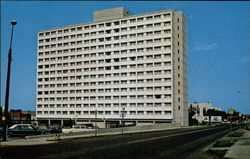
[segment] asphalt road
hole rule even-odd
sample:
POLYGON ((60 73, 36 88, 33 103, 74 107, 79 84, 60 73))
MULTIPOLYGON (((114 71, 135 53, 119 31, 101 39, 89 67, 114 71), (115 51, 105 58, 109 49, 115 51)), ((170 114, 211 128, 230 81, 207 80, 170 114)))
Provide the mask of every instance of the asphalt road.
POLYGON ((30 146, 0 147, 0 159, 32 159, 36 158, 41 159, 179 159, 192 158, 195 154, 198 151, 218 138, 226 134, 230 129, 226 127, 212 127, 214 128, 192 129, 185 129, 162 131, 158 132, 142 133, 122 135, 112 136, 106 136, 94 138, 76 139, 67 140, 57 143, 48 145, 30 146))

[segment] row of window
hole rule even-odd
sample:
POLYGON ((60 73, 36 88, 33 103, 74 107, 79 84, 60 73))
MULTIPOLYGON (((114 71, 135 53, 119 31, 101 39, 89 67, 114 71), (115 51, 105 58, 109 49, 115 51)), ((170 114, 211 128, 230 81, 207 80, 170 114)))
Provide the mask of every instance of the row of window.
MULTIPOLYGON (((132 91, 130 92, 135 91, 151 91, 155 90, 156 91, 167 90, 171 90, 171 86, 163 86, 165 87, 160 86, 157 86, 153 87, 139 87, 123 88, 114 88, 98 89, 84 89, 83 92, 86 93, 97 93, 95 92, 101 93, 105 92, 108 93, 113 91, 114 92, 123 92, 132 91)), ((80 90, 76 91, 70 90, 71 91, 67 90, 59 90, 55 91, 38 91, 38 95, 42 95, 42 94, 46 95, 51 94, 68 94, 68 92, 72 93, 72 94, 76 92, 76 93, 80 93, 82 91, 80 90)), ((54 87, 49 87, 52 88, 54 87)))
MULTIPOLYGON (((43 52, 39 52, 38 55, 39 57, 42 56, 61 54, 63 53, 76 52, 76 53, 78 52, 80 53, 77 55, 70 55, 74 58, 81 58, 83 55, 86 58, 92 57, 96 58, 97 57, 109 56, 114 55, 118 55, 123 54, 140 52, 149 51, 153 51, 153 50, 157 51, 165 49, 171 49, 171 45, 166 45, 168 46, 160 46, 150 47, 138 48, 124 49, 120 49, 113 51, 98 52, 98 53, 95 52, 91 53, 87 52, 83 54, 80 54, 82 52, 82 48, 76 48, 60 50, 50 51, 43 52)), ((137 41, 137 44, 143 44, 143 41, 137 41)), ((166 39, 168 39, 167 37, 166 39)), ((88 47, 87 49, 89 49, 88 47)))
MULTIPOLYGON (((83 61, 75 61, 68 63, 59 63, 55 64, 45 65, 44 66, 40 64, 38 65, 38 69, 46 68, 58 66, 56 67, 65 67, 78 65, 78 66, 82 65, 82 62, 84 65, 95 64, 114 63, 121 62, 137 61, 146 60, 158 59, 165 58, 169 58, 171 57, 171 53, 166 53, 164 54, 157 54, 151 55, 137 56, 133 55, 128 57, 113 57, 115 58, 108 57, 110 58, 106 57, 105 59, 101 58, 98 61, 97 59, 93 60, 87 60, 85 59, 89 57, 89 54, 85 54, 84 57, 85 60, 83 61)), ((57 61, 61 62, 63 60, 76 59, 74 58, 81 59, 82 57, 82 55, 73 55, 69 56, 53 57, 49 58, 39 59, 38 62, 43 62, 57 61)))
MULTIPOLYGON (((101 81, 93 83, 89 82, 84 82, 85 87, 86 86, 93 85, 105 86, 103 85, 113 85, 113 86, 122 84, 143 84, 144 82, 144 80, 142 79, 138 79, 136 83, 136 80, 130 80, 130 82, 124 81, 125 80, 119 81, 101 81)), ((61 83, 59 84, 46 84, 42 85, 40 84, 38 85, 38 89, 41 88, 47 88, 64 87, 68 87, 81 86, 81 84, 79 83, 67 83, 61 84, 61 83)), ((145 79, 145 83, 149 84, 150 83, 154 83, 154 84, 162 82, 162 80, 160 79, 154 79, 156 80, 150 79, 145 79)), ((89 93, 87 92, 93 93, 97 91, 94 89, 83 89, 84 93, 89 93)), ((165 78, 164 81, 167 82, 171 82, 171 78, 165 78)), ((160 90, 162 89, 157 86, 156 85, 155 90, 160 90)), ((76 90, 76 93, 80 93, 83 91, 79 90, 76 90)), ((50 94, 55 94, 55 92, 53 91, 51 91, 50 94)), ((109 89, 105 89, 105 93, 107 91, 108 93, 109 89)), ((74 93, 74 90, 70 90, 71 93, 74 93)), ((144 88, 151 89, 151 87, 150 87, 146 87, 144 88)), ((138 89, 139 90, 144 90, 141 88, 139 89, 139 86, 138 89)), ((58 91, 57 94, 62 93, 58 91)), ((101 92, 102 90, 103 89, 98 90, 101 92)), ((168 87, 169 86, 166 86, 166 90, 168 87)), ((68 92, 63 92, 65 93, 69 92, 67 91, 68 92)))
MULTIPOLYGON (((149 63, 141 64, 121 65, 101 67, 96 67, 88 68, 80 69, 82 68, 77 69, 61 70, 43 71, 45 72, 40 71, 39 70, 38 75, 52 75, 59 74, 74 73, 87 72, 91 71, 91 73, 92 73, 96 71, 112 70, 137 69, 146 67, 148 68, 153 67, 156 69, 158 68, 156 67, 167 66, 171 66, 171 62, 157 62, 155 63, 149 63)), ((161 74, 162 72, 162 70, 155 70, 154 72, 150 70, 151 71, 147 71, 145 70, 144 72, 142 71, 136 73, 138 77, 139 76, 144 75, 161 74)), ((90 74, 90 78, 95 78, 98 76, 92 74, 91 76, 90 74)), ((128 74, 121 73, 121 76, 125 77, 128 74)), ((132 72, 130 72, 129 75, 131 76, 136 75, 132 72)), ((168 71, 164 71, 165 75, 166 74, 172 73, 168 71)), ((77 76, 78 79, 81 79, 81 76, 77 76)), ((105 76, 101 76, 97 78, 102 78, 105 76)), ((116 78, 120 76, 116 74, 116 78)))
MULTIPOLYGON (((82 69, 82 68, 75 69, 61 70, 42 71, 40 71, 39 70, 38 75, 50 75, 57 74, 68 73, 83 72, 87 72, 91 71, 92 72, 97 71, 101 71, 113 69, 113 70, 126 69, 135 69, 144 68, 156 67, 167 66, 171 66, 171 62, 170 61, 168 62, 163 62, 147 63, 143 63, 127 65, 118 65, 114 66, 98 67, 90 67, 82 69)), ((90 78, 96 78, 96 74, 94 77, 93 73, 90 78)), ((140 75, 144 74, 145 73, 138 72, 136 73, 140 75)), ((77 79, 81 79, 81 76, 77 76, 77 79)), ((60 65, 56 65, 59 67, 63 66, 62 65, 61 63, 60 65)), ((64 67, 68 66, 68 62, 67 65, 63 65, 64 67)), ((40 67, 42 65, 39 65, 39 66, 40 70, 42 67, 40 67)), ((70 77, 74 78, 73 76, 70 77)), ((73 66, 75 65, 70 65, 73 66)), ((114 60, 116 60, 115 58, 114 60)), ((119 60, 118 58, 117 60, 119 60)), ((53 66, 55 66, 54 64, 53 66)), ((46 66, 45 68, 47 68, 46 66)), ((146 70, 145 71, 146 73, 146 70)))
MULTIPOLYGON (((37 101, 69 101, 67 100, 71 101, 90 100, 108 100, 115 99, 113 100, 126 99, 158 99, 169 99, 171 98, 171 94, 159 94, 151 95, 153 94, 150 94, 146 95, 134 95, 128 96, 124 95, 118 96, 92 96, 74 97, 59 97, 41 98, 37 98, 37 101)), ((45 94, 49 92, 44 91, 45 94)), ((128 91, 126 90, 125 90, 123 91, 128 91)), ((123 87, 121 90, 122 91, 123 87)), ((40 90, 39 93, 41 92, 40 90)))
MULTIPOLYGON (((83 82, 71 83, 67 83, 61 84, 63 83, 54 84, 50 84, 50 87, 53 88, 56 86, 59 87, 66 86, 64 87, 71 86, 78 86, 85 85, 83 86, 94 85, 111 85, 111 84, 115 85, 119 84, 119 81, 117 80, 113 81, 105 81, 105 84, 103 81, 95 82, 96 81, 90 82, 83 82)), ((137 84, 150 83, 159 83, 160 81, 161 80, 156 80, 153 82, 153 79, 137 79, 137 84)), ((57 81, 68 80, 68 77, 60 77, 54 78, 56 77, 53 77, 49 78, 45 78, 44 81, 47 81, 45 82, 51 81, 55 81, 57 78, 57 81)), ((171 78, 165 78, 164 81, 167 82, 171 82, 171 78)), ((121 80, 120 84, 128 84, 129 82, 122 82, 121 80)), ((43 81, 43 79, 41 78, 39 78, 38 81, 41 82, 43 81)), ((98 78, 103 78, 105 77, 101 75, 100 77, 98 74, 98 78)), ((45 88, 48 88, 48 84, 44 84, 45 88)), ((133 80, 130 80, 130 85, 131 84, 136 84, 131 82, 133 81, 133 80)), ((90 78, 96 78, 96 76, 92 77, 92 75, 90 75, 90 78)), ((115 75, 114 77, 120 77, 115 75)), ((41 86, 41 84, 38 84, 38 86, 41 86)), ((85 75, 88 77, 89 77, 89 75, 85 75)), ((81 76, 77 76, 75 77, 79 77, 81 76)), ((81 78, 77 78, 75 79, 79 79, 81 78)), ((110 76, 105 76, 108 77, 110 76)), ((125 76, 120 76, 123 77, 125 76)), ((155 78, 158 79, 160 78, 155 78)))
POLYGON ((40 108, 73 108, 82 108, 80 107, 87 108, 91 108, 96 107, 103 108, 107 107, 108 108, 113 107, 117 108, 122 107, 155 107, 171 107, 171 102, 163 103, 156 102, 156 103, 151 102, 149 103, 102 103, 94 104, 96 103, 86 104, 88 103, 82 104, 49 104, 38 104, 37 107, 40 108))
MULTIPOLYGON (((140 25, 128 27, 124 27, 120 28, 105 30, 89 32, 82 34, 76 34, 63 36, 51 38, 41 39, 40 38, 39 43, 50 42, 62 41, 63 40, 73 39, 85 37, 96 36, 96 35, 103 36, 104 34, 117 33, 122 32, 135 31, 139 31, 141 30, 146 31, 144 30, 150 28, 150 29, 154 28, 155 30, 158 28, 156 27, 166 26, 170 26, 171 24, 171 22, 169 21, 161 23, 148 24, 146 25, 140 25)), ((116 38, 120 37, 119 36, 114 37, 114 40, 119 40, 116 38)), ((155 31, 156 35, 159 31, 155 31)), ((169 31, 170 32, 171 32, 170 28, 169 31)), ((107 39, 106 39, 106 40, 110 41, 107 39)))
MULTIPOLYGON (((169 42, 171 41, 171 37, 165 37, 163 38, 147 39, 135 41, 127 42, 122 42, 118 43, 114 42, 112 43, 114 47, 119 45, 122 46, 128 46, 128 45, 132 46, 137 45, 135 46, 149 44, 154 44, 162 42, 169 42)), ((51 45, 51 47, 56 47, 67 46, 71 45, 82 44, 82 41, 76 41, 78 42, 73 41, 73 42, 60 43, 56 45, 51 45)), ((41 52, 41 51, 37 54, 40 56, 49 55, 60 54, 64 52, 61 50, 54 50, 56 51, 51 51, 41 52)), ((100 56, 104 56, 104 52, 99 52, 101 53, 93 53, 90 55, 91 57, 100 56)), ((93 40, 84 40, 84 43, 88 43, 90 42, 96 45, 96 39, 91 39, 93 40)), ((82 48, 74 48, 70 49, 71 52, 78 51, 76 52, 82 51, 82 48), (72 50, 73 49, 75 50, 72 50)), ((121 50, 121 53, 125 53, 129 51, 127 49, 125 50, 121 50)), ((119 54, 120 50, 117 50, 113 53, 115 54, 119 54)), ((140 52, 142 48, 138 48, 140 52)), ((106 53, 105 54, 106 56, 106 53)))
MULTIPOLYGON (((152 75, 156 75, 171 74, 171 70, 156 70, 152 71, 148 71, 142 72, 144 71, 134 72, 127 72, 117 73, 113 73, 113 77, 112 74, 106 74, 88 75, 84 76, 85 80, 87 77, 93 78, 91 79, 98 78, 104 78, 121 77, 127 77, 131 76, 129 77, 137 76, 152 75)), ((55 81, 56 79, 56 77, 52 77, 50 78, 38 78, 38 82, 44 82, 55 81)), ((81 79, 81 77, 80 76, 76 76, 80 78, 77 79, 81 79)), ((58 74, 60 74, 63 72, 58 72, 58 74)), ((60 78, 59 76, 59 82, 60 80, 61 78, 62 80, 62 77, 60 78)), ((112 70, 108 68, 108 69, 105 70, 112 70)), ((78 84, 76 85, 82 85, 80 84, 82 83, 78 84)), ((95 83, 92 84, 95 85, 95 83)), ((69 72, 64 72, 67 73, 69 72)), ((58 76, 57 79, 58 81, 58 76)))
MULTIPOLYGON (((113 37, 115 39, 112 39, 112 37, 109 37, 104 38, 102 37, 97 39, 85 40, 84 42, 85 44, 89 44, 89 41, 94 41, 97 43, 99 42, 103 43, 109 41, 123 39, 127 39, 129 35, 129 38, 134 38, 138 37, 138 38, 146 36, 155 36, 160 35, 169 36, 167 35, 171 33, 171 30, 169 29, 166 30, 152 31, 141 33, 125 35, 117 36, 113 37)), ((47 45, 40 45, 38 48, 39 50, 46 49, 54 48, 59 47, 65 47, 67 46, 79 44, 79 45, 83 43, 80 41, 73 42, 68 42, 55 44, 47 45)), ((98 44, 94 44, 92 45, 96 45, 98 44)), ((99 45, 102 46, 104 45, 99 45)), ((93 43, 95 42, 91 42, 93 43)), ((110 43, 109 45, 111 45, 110 43)))
MULTIPOLYGON (((171 111, 122 111, 97 111, 97 115, 120 115, 124 114, 125 115, 171 115, 171 111)), ((57 114, 58 115, 90 115, 95 115, 96 113, 96 111, 37 111, 37 114, 40 115, 44 114, 45 115, 49 115, 47 114, 53 115, 57 114)))
MULTIPOLYGON (((167 82, 171 82, 171 78, 157 78, 153 79, 140 79, 134 80, 136 79, 126 80, 121 80, 107 81, 103 81, 95 82, 97 81, 89 82, 84 82, 83 81, 83 85, 87 86, 88 85, 101 85, 99 86, 107 85, 111 85, 128 84, 132 84, 155 83, 167 82)), ((38 84, 38 88, 55 88, 57 86, 61 87, 74 86, 81 86, 82 84, 80 83, 67 83, 61 84, 63 83, 60 83, 56 84, 47 84, 41 85, 43 84, 38 84)), ((64 81, 69 80, 77 80, 82 78, 77 78, 82 76, 71 76, 69 77, 57 77, 60 79, 56 79, 59 81, 64 80, 64 81)), ((55 79, 51 80, 52 81, 55 79)))
MULTIPOLYGON (((122 47, 133 46, 137 46, 151 44, 155 44, 163 42, 169 42, 171 41, 171 37, 167 37, 163 38, 159 38, 151 39, 126 42, 119 42, 113 41, 111 43, 104 45, 97 45, 97 42, 104 41, 104 38, 95 39, 89 40, 84 40, 84 44, 88 44, 90 43, 94 46, 83 47, 84 51, 90 50, 94 50, 98 48, 100 49, 103 48, 109 48, 114 47, 112 48, 122 47)), ((73 42, 68 42, 55 44, 49 45, 39 46, 39 50, 43 49, 44 48, 48 49, 51 48, 57 48, 69 46, 73 46, 74 48, 71 48, 69 51, 71 52, 75 52, 82 51, 82 48, 75 48, 77 46, 74 45, 82 45, 82 41, 71 41, 73 42)), ((111 41, 111 40, 111 37, 107 38, 106 38, 105 37, 106 41, 111 41), (110 40, 107 40, 108 39, 110 39, 110 40)), ((44 55, 40 51, 38 55, 40 56, 44 55)), ((56 54, 56 52, 55 51, 51 51, 51 54, 56 54)), ((45 52, 45 55, 49 55, 49 54, 48 50, 46 54, 45 52)), ((139 48, 140 50, 138 51, 144 51, 140 49, 145 49, 143 48, 139 48)), ((62 51, 58 51, 58 54, 62 53, 62 51)), ((117 40, 119 40, 119 36, 118 35, 118 39, 114 39, 117 40)), ((159 47, 161 46, 157 46, 159 47)), ((161 48, 157 48, 159 49, 161 48)))
POLYGON ((152 16, 141 17, 135 18, 124 20, 118 20, 118 21, 102 23, 98 24, 94 24, 83 26, 79 26, 70 28, 62 29, 55 31, 50 31, 43 33, 39 33, 39 37, 54 35, 59 34, 73 32, 77 31, 88 30, 100 28, 109 27, 115 26, 122 25, 129 23, 134 23, 138 22, 149 21, 155 19, 155 20, 163 18, 170 18, 171 14, 172 13, 166 13, 164 14, 152 16))

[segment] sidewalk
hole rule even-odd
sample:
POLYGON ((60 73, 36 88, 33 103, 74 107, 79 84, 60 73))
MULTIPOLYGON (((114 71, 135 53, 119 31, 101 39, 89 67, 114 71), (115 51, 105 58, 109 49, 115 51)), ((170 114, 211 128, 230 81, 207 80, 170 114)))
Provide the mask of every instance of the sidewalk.
MULTIPOLYGON (((51 134, 51 135, 38 136, 34 136, 26 137, 26 139, 22 139, 12 140, 5 142, 0 141, 0 147, 3 146, 22 146, 37 145, 50 144, 58 142, 58 141, 55 140, 55 134, 51 134)), ((90 134, 83 134, 85 133, 79 134, 74 134, 70 135, 66 134, 60 136, 61 141, 62 140, 67 139, 81 138, 88 137, 94 137, 95 135, 95 131, 94 131, 90 134)), ((181 127, 176 128, 176 127, 172 128, 168 128, 156 129, 146 130, 128 131, 124 132, 124 134, 138 133, 145 132, 161 131, 168 130, 176 129, 180 129, 181 127)), ((120 135, 121 133, 121 131, 117 132, 109 132, 103 133, 97 132, 97 136, 101 136, 116 135, 120 135)), ((184 126, 183 128, 185 128, 184 126)))
POLYGON ((229 148, 227 152, 224 156, 226 158, 243 159, 249 159, 250 157, 250 131, 248 130, 242 130, 245 132, 243 136, 241 137, 234 138, 238 141, 235 144, 229 148))

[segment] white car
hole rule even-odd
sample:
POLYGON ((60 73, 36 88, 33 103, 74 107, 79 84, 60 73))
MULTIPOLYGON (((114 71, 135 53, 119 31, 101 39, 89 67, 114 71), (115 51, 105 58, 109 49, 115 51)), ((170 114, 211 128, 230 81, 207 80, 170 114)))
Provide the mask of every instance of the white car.
POLYGON ((95 129, 90 129, 85 125, 73 125, 72 128, 64 129, 62 129, 63 134, 64 133, 77 132, 79 132, 92 131, 95 129))

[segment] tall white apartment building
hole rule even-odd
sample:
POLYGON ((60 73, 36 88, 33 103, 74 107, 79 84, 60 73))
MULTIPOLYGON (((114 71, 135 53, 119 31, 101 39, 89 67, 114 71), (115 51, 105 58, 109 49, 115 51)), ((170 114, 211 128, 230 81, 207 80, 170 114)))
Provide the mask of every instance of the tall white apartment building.
POLYGON ((154 123, 179 123, 182 125, 188 125, 187 80, 187 52, 186 19, 182 12, 175 12, 171 10, 167 10, 137 15, 133 15, 123 7, 94 12, 93 17, 93 22, 68 26, 40 31, 38 35, 37 78, 37 118, 40 124, 55 125, 53 124, 67 125, 69 121, 75 121, 80 123, 97 122, 100 127, 121 123, 121 119, 127 124, 140 125, 154 123))

